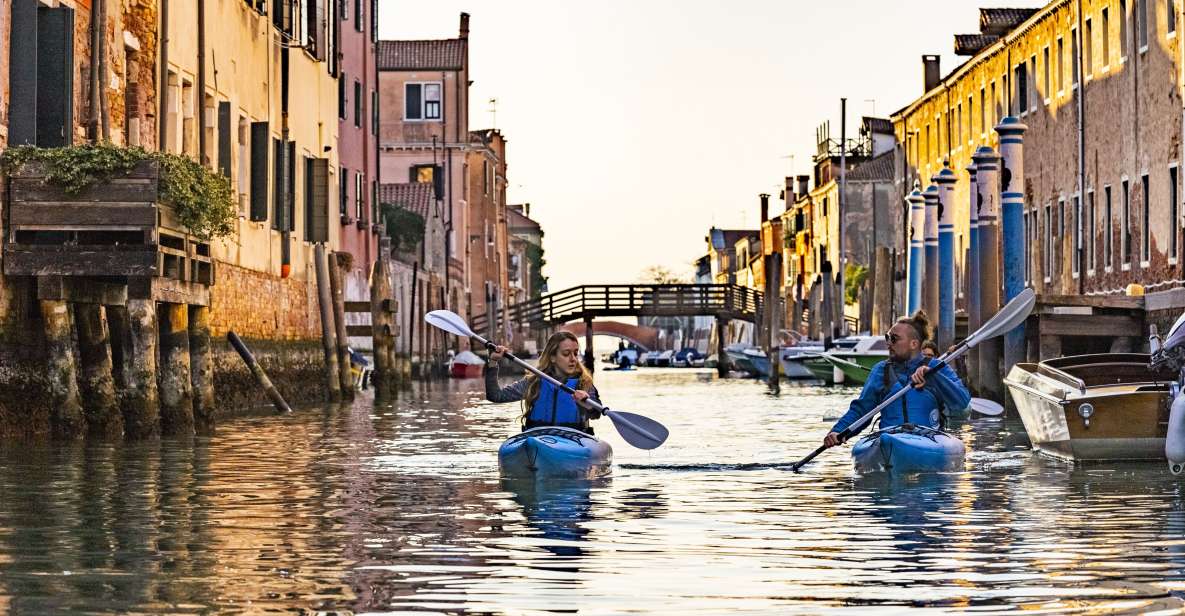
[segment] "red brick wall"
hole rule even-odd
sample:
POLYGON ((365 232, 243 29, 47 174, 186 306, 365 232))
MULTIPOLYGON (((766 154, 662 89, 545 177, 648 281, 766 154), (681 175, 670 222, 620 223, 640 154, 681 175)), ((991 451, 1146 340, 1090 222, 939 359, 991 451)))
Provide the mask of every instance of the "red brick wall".
POLYGON ((212 336, 223 336, 230 328, 243 338, 264 339, 274 341, 320 339, 320 324, 315 281, 290 278, 282 279, 272 275, 220 262, 217 264, 216 283, 210 289, 210 319, 212 336))

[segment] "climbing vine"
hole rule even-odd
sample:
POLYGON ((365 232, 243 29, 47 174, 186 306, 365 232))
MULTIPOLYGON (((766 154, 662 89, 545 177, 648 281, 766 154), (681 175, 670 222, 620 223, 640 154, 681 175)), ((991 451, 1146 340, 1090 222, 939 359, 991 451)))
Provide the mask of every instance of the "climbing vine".
POLYGON ((532 291, 532 298, 537 297, 543 293, 546 288, 548 278, 542 275, 542 269, 546 262, 543 256, 544 253, 542 247, 536 245, 528 242, 526 246, 526 256, 531 268, 531 275, 530 288, 532 291))
POLYGON ((62 189, 68 195, 76 195, 89 187, 128 173, 143 161, 155 161, 159 167, 159 200, 174 209, 181 224, 198 237, 205 239, 229 236, 233 231, 233 222, 236 214, 233 193, 228 177, 213 172, 187 157, 163 152, 151 152, 138 147, 125 148, 108 143, 99 143, 57 148, 42 148, 27 145, 8 148, 0 156, 0 170, 10 175, 30 163, 44 165, 47 182, 62 189))
POLYGON ((862 265, 853 263, 848 263, 845 269, 844 281, 845 291, 845 304, 853 304, 857 303, 860 292, 868 276, 869 272, 868 268, 862 265))
POLYGON ((388 236, 391 238, 393 250, 411 250, 423 240, 425 231, 425 221, 421 216, 402 207, 388 203, 382 203, 381 211, 388 236))

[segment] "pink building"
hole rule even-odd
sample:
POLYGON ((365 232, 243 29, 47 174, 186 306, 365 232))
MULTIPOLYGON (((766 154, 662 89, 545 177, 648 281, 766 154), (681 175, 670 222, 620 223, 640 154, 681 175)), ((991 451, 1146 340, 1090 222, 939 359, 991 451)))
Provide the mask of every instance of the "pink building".
POLYGON ((379 106, 377 60, 377 3, 372 0, 341 0, 336 6, 341 61, 338 88, 339 141, 338 207, 341 223, 341 249, 353 255, 353 265, 345 286, 346 300, 361 301, 369 299, 368 279, 370 270, 378 251, 378 239, 381 231, 377 194, 379 185, 378 162, 379 106))
POLYGON ((380 41, 378 53, 379 107, 385 111, 380 118, 380 173, 386 183, 401 180, 429 183, 433 186, 433 198, 444 212, 446 268, 447 307, 461 313, 467 312, 469 275, 465 249, 469 235, 465 183, 466 152, 469 146, 468 111, 468 14, 461 13, 459 38, 440 40, 422 40, 380 41))

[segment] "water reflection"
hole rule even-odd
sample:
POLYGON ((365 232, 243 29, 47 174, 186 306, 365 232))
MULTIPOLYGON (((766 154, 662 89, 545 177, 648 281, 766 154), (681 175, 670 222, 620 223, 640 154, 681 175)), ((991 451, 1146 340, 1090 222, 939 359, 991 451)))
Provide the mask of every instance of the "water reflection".
POLYGON ((1071 466, 1031 456, 1017 423, 972 419, 954 427, 970 450, 966 472, 898 478, 873 475, 854 479, 846 449, 827 452, 799 475, 784 467, 814 448, 849 393, 802 388, 771 398, 762 386, 674 370, 599 374, 598 387, 619 407, 657 418, 672 428, 671 441, 648 453, 631 448, 603 427, 619 463, 613 477, 589 482, 507 482, 497 479, 497 445, 516 430, 517 405, 485 404, 476 383, 435 382, 378 408, 365 401, 305 409, 292 416, 247 418, 226 422, 210 437, 119 446, 0 442, 0 611, 34 613, 77 611, 162 613, 286 611, 500 613, 563 612, 766 613, 883 611, 922 606, 945 610, 1071 612, 1177 610, 1174 592, 1185 592, 1185 517, 1181 482, 1158 465, 1071 466))

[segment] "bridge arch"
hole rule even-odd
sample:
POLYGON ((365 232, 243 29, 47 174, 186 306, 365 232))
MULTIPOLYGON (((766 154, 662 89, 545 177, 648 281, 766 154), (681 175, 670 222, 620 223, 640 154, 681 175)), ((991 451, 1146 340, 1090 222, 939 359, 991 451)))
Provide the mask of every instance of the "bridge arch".
MULTIPOLYGON (((655 328, 635 325, 609 320, 593 320, 592 325, 592 335, 603 335, 621 338, 633 343, 645 351, 652 350, 656 348, 659 330, 655 328)), ((571 322, 558 327, 559 330, 572 333, 583 340, 586 335, 587 330, 584 322, 571 322)))

